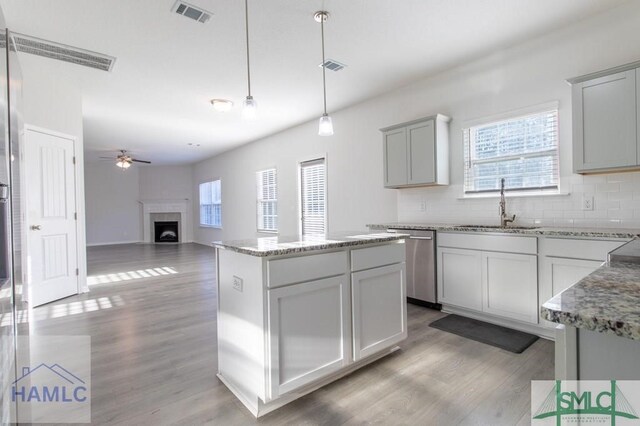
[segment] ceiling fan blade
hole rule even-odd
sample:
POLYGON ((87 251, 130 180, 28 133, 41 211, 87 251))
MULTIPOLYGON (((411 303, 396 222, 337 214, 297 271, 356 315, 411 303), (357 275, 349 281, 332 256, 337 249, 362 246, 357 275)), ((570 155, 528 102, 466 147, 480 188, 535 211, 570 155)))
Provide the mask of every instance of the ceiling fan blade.
POLYGON ((135 159, 131 159, 131 161, 141 163, 151 164, 151 162, 150 161, 140 160, 135 159))
POLYGON ((103 159, 108 159, 113 160, 118 158, 114 157, 106 157, 102 156, 98 158, 103 159))

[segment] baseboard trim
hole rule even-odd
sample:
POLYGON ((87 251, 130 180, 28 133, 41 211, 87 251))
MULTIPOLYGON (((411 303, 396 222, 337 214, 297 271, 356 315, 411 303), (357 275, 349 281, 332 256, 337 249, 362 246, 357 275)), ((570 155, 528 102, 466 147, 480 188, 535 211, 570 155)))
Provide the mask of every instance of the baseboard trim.
POLYGON ((142 243, 142 241, 138 240, 134 240, 130 241, 119 241, 113 242, 93 243, 87 243, 86 246, 89 247, 101 246, 116 245, 131 244, 135 244, 142 243))

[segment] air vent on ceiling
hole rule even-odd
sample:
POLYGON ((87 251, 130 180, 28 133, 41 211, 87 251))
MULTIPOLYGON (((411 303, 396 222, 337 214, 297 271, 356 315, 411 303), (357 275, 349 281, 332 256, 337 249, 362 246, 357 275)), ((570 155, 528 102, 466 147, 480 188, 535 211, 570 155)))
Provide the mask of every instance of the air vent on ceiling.
POLYGON ((327 59, 324 63, 322 63, 318 66, 323 67, 324 67, 329 70, 334 71, 339 71, 346 67, 346 65, 337 61, 331 59, 327 59))
POLYGON ((112 70, 116 58, 111 56, 66 45, 18 33, 11 33, 14 40, 16 51, 58 60, 92 68, 109 72, 112 70))
POLYGON ((172 6, 172 11, 201 23, 206 23, 210 19, 213 14, 203 9, 180 0, 177 0, 173 7, 172 6))

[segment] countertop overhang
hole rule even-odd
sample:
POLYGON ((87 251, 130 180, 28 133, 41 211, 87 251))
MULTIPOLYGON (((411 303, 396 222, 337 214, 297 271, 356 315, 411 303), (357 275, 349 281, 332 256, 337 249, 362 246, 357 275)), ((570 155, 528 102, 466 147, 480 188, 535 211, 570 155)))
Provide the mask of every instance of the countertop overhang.
POLYGON ((218 241, 212 242, 215 247, 231 250, 240 253, 258 257, 279 256, 306 252, 380 243, 402 240, 410 236, 408 234, 380 232, 360 232, 356 232, 333 234, 317 236, 282 236, 264 237, 242 240, 218 241))
POLYGON ((616 263, 604 265, 577 283, 552 298, 543 304, 541 310, 542 316, 550 321, 570 326, 599 332, 608 333, 635 340, 640 340, 640 264, 626 263, 616 263))
POLYGON ((367 225, 370 229, 375 230, 397 229, 406 230, 430 230, 444 232, 490 233, 500 233, 515 234, 527 236, 549 236, 564 237, 587 238, 601 238, 630 239, 640 236, 640 229, 606 228, 585 228, 537 227, 533 226, 524 228, 510 227, 498 227, 487 225, 439 224, 435 223, 414 223, 400 222, 395 223, 371 224, 367 225))

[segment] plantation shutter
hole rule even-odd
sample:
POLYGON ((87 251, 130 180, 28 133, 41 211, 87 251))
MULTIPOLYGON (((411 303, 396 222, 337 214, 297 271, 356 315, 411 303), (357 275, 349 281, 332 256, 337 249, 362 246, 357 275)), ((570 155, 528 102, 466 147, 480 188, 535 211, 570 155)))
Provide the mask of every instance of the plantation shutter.
POLYGON ((322 158, 301 163, 300 167, 301 179, 301 211, 302 235, 312 235, 325 234, 326 230, 326 176, 325 159, 322 158))
POLYGON ((467 194, 499 191, 501 178, 505 178, 505 190, 557 190, 559 179, 558 134, 558 110, 554 109, 542 112, 472 127, 464 130, 465 172, 464 190, 467 194))
POLYGON ((257 172, 257 226, 259 231, 277 231, 277 180, 276 169, 269 169, 263 171, 257 172))

